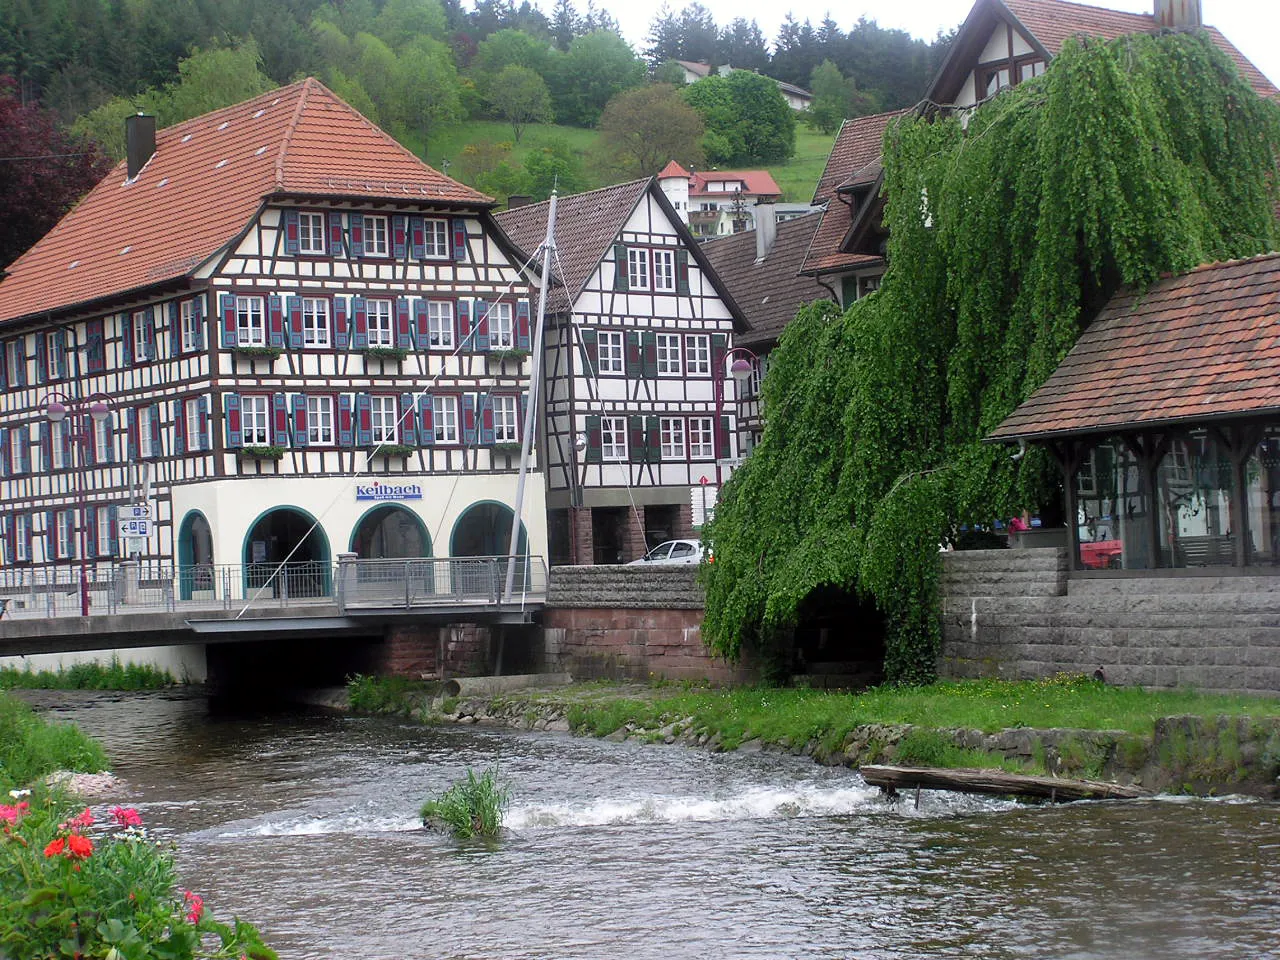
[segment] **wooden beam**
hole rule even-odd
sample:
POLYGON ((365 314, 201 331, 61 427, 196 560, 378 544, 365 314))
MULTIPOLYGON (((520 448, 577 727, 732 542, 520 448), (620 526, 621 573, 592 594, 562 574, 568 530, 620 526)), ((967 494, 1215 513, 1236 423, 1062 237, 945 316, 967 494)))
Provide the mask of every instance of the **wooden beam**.
POLYGON ((1149 792, 1141 788, 1105 782, 1008 773, 996 770, 926 768, 875 765, 861 767, 859 771, 868 784, 879 787, 887 793, 923 788, 987 794, 1033 797, 1063 802, 1087 799, 1134 799, 1149 796, 1149 792))

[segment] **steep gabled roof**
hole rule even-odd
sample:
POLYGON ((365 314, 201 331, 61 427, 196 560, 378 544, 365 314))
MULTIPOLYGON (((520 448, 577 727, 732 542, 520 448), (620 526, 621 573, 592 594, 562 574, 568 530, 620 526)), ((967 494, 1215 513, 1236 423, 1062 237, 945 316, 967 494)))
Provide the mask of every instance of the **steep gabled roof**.
POLYGON ((859 179, 872 166, 878 174, 881 160, 884 133, 889 123, 910 111, 904 109, 845 120, 833 145, 813 197, 813 204, 819 204, 828 200, 841 185, 859 179))
POLYGON ((776 341, 785 327, 803 305, 811 301, 831 298, 831 292, 812 278, 797 275, 821 216, 818 212, 777 223, 776 238, 772 248, 763 261, 756 261, 756 231, 747 231, 707 241, 701 247, 715 271, 743 311, 748 331, 734 342, 745 345, 769 345, 776 341))
POLYGON ((684 168, 676 160, 671 160, 657 175, 659 180, 671 178, 691 179, 692 173, 684 168))
POLYGON ((314 79, 310 78, 157 132, 155 154, 131 182, 124 162, 118 165, 40 241, 9 267, 9 276, 0 283, 0 321, 75 307, 184 277, 225 248, 246 229, 265 198, 277 196, 387 200, 410 204, 488 207, 491 199, 432 169, 314 79))
POLYGON ((1249 259, 1208 265, 1162 279, 1145 292, 1123 291, 1111 300, 1048 379, 1036 392, 997 427, 989 439, 1006 440, 1116 431, 1121 428, 1280 414, 1280 254, 1273 253, 1249 259))

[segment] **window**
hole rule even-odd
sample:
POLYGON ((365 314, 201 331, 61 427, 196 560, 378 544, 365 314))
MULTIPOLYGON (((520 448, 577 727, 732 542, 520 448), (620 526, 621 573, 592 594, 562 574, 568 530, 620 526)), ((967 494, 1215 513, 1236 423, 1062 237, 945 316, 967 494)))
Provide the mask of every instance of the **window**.
POLYGON ((307 396, 306 401, 306 417, 309 445, 318 446, 333 445, 333 401, 331 397, 324 396, 318 397, 307 396))
POLYGON ((394 444, 398 442, 398 402, 395 396, 375 396, 370 397, 371 405, 371 417, 372 439, 375 444, 387 443, 394 444))
POLYGON ((305 346, 326 347, 330 344, 329 300, 321 298, 302 298, 302 305, 303 341, 305 346))
POLYGON ((879 289, 882 277, 878 275, 872 276, 863 276, 858 278, 858 282, 857 292, 859 298, 867 296, 879 289))
POLYGON ((679 375, 681 371, 681 336, 677 334, 657 334, 656 340, 657 360, 657 368, 659 375, 679 375))
POLYGON ((186 399, 185 406, 185 426, 187 437, 187 447, 190 452, 200 451, 206 449, 206 441, 201 428, 201 401, 199 397, 186 399))
POLYGON ((241 402, 242 442, 244 446, 271 446, 269 396, 243 396, 241 402))
POLYGON ((368 347, 377 347, 390 348, 395 346, 392 306, 391 300, 368 300, 367 305, 368 347))
POLYGON ((53 469, 64 469, 72 466, 68 461, 69 443, 68 424, 64 421, 50 422, 50 456, 53 469))
POLYGON ((675 262, 675 252, 670 250, 654 250, 653 255, 654 281, 654 289, 658 291, 676 291, 675 262))
POLYGON ((430 347, 438 349, 452 349, 454 345, 454 308, 452 302, 442 301, 429 301, 427 305, 428 325, 428 337, 430 347))
POLYGON ((715 455, 713 435, 713 420, 709 417, 694 417, 689 420, 688 428, 689 438, 689 450, 691 459, 713 459, 715 455))
POLYGON ((628 282, 630 290, 648 290, 650 286, 649 277, 648 249, 628 248, 627 252, 628 268, 628 282))
POLYGON ((27 562, 31 560, 29 545, 32 538, 32 520, 30 514, 19 514, 15 516, 14 553, 15 560, 19 562, 27 562))
POLYGON ((75 513, 70 510, 62 510, 55 513, 55 550, 57 558, 72 558, 76 556, 75 543, 75 513))
POLYGON ((705 376, 710 374, 710 337, 706 335, 691 335, 686 338, 686 368, 688 374, 705 376))
POLYGON ((110 556, 110 548, 115 538, 112 521, 112 512, 107 504, 103 504, 98 507, 96 515, 96 522, 97 526, 96 535, 97 553, 101 556, 110 556))
POLYGON ((299 229, 299 253, 313 255, 326 253, 324 222, 324 216, 319 213, 300 213, 298 217, 299 229))
POLYGON ((263 306, 263 298, 254 296, 236 296, 237 345, 241 346, 265 346, 265 328, 263 306))
POLYGON ((601 417, 601 426, 602 459, 606 461, 625 461, 627 457, 627 423, 625 417, 601 417))
POLYGON ((447 258, 451 256, 449 232, 447 221, 439 219, 427 219, 424 223, 424 233, 425 255, 430 258, 447 258))
POLYGON ((386 216, 363 216, 363 246, 364 254, 370 256, 388 256, 388 222, 386 216))
POLYGON ((22 428, 10 428, 9 437, 9 452, 10 460, 9 467, 11 475, 18 475, 24 472, 23 470, 25 455, 24 433, 22 428))
POLYGON ((457 398, 453 396, 433 396, 432 401, 434 439, 437 444, 452 444, 458 442, 458 425, 457 398))
POLYGON ((54 332, 45 333, 46 357, 46 380, 56 380, 60 377, 61 359, 61 351, 62 341, 58 334, 54 332))
POLYGON ((189 352, 198 349, 201 345, 202 337, 200 336, 199 319, 196 313, 194 300, 187 300, 180 303, 180 322, 181 348, 183 352, 189 352))
POLYGON ((6 349, 7 376, 9 386, 21 385, 25 380, 25 369, 26 361, 25 357, 26 341, 22 336, 9 342, 6 349))
POLYGON ((685 460, 685 427, 683 418, 671 418, 665 417, 660 420, 661 442, 661 456, 663 460, 685 460))
POLYGON ((156 411, 154 407, 147 406, 138 409, 136 418, 137 432, 138 456, 142 459, 148 459, 158 455, 159 451, 153 448, 153 432, 156 421, 156 411))
POLYGON ((489 333, 491 350, 509 350, 514 349, 516 344, 513 323, 513 312, 511 303, 500 302, 489 305, 489 333))
POLYGON ((1024 61, 1017 63, 1017 78, 1019 82, 1043 75, 1045 71, 1046 65, 1045 61, 1038 59, 1024 61))
POLYGON ((132 317, 132 338, 133 358, 134 362, 142 361, 150 358, 147 353, 147 348, 150 341, 151 315, 151 310, 149 309, 133 312, 132 317))
POLYGON ((994 68, 990 68, 984 71, 980 93, 983 98, 992 96, 999 91, 1011 85, 1010 72, 1008 65, 994 68))
POLYGON ((496 443, 513 443, 519 441, 518 412, 518 405, 516 396, 493 396, 494 439, 496 443))
POLYGON ((768 364, 768 355, 760 357, 753 358, 751 362, 751 375, 749 381, 749 389, 748 396, 760 396, 762 389, 762 381, 767 374, 768 364))
POLYGON ((597 337, 598 349, 598 373, 603 374, 620 374, 624 372, 624 335, 620 332, 600 332, 597 337))
POLYGON ((113 429, 110 414, 104 420, 100 421, 95 420, 91 421, 94 441, 95 462, 100 463, 107 463, 114 460, 114 444, 113 429))

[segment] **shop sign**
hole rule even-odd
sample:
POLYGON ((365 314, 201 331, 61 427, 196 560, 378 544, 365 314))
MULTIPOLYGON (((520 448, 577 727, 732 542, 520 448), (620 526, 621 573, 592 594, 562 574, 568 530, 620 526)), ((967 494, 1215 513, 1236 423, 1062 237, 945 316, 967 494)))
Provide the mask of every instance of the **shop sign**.
POLYGON ((356 501, 384 501, 421 500, 423 496, 421 485, 415 483, 405 484, 392 484, 375 481, 371 483, 356 484, 356 501))

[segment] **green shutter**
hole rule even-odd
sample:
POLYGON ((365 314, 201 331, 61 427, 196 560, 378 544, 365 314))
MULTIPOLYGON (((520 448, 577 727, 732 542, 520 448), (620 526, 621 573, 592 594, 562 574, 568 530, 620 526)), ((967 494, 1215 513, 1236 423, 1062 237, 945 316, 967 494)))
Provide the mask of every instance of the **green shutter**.
POLYGON ((618 243, 614 245, 615 274, 613 290, 626 293, 629 289, 627 253, 627 249, 624 244, 618 243))

